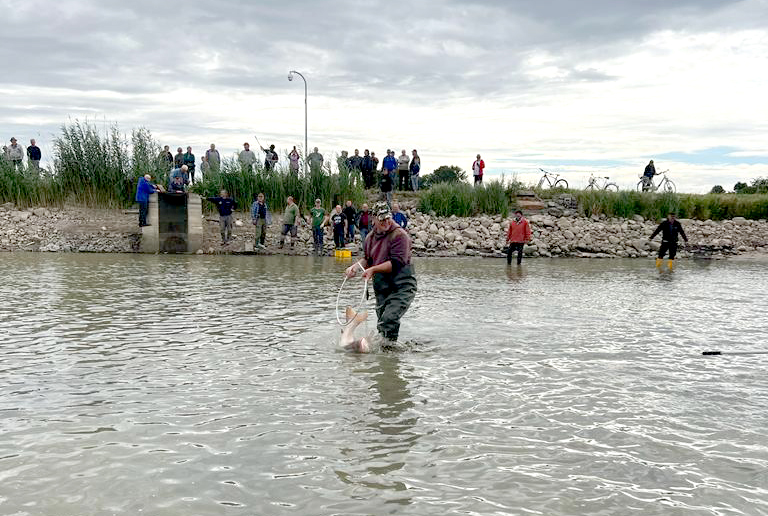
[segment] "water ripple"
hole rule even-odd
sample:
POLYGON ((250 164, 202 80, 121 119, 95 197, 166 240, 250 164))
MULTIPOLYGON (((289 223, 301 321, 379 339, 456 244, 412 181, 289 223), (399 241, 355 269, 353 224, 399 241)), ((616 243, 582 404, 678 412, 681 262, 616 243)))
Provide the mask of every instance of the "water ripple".
POLYGON ((496 260, 420 260, 417 265, 420 292, 403 323, 402 334, 416 352, 358 356, 337 352, 333 309, 343 263, 324 259, 280 257, 56 256, 14 254, 3 257, 3 271, 13 280, 0 286, 0 513, 18 515, 103 514, 355 514, 724 515, 768 515, 768 384, 763 380, 768 356, 700 357, 703 349, 742 350, 763 349, 768 306, 761 301, 768 274, 760 264, 682 262, 676 272, 660 274, 644 261, 537 260, 515 270, 496 260))

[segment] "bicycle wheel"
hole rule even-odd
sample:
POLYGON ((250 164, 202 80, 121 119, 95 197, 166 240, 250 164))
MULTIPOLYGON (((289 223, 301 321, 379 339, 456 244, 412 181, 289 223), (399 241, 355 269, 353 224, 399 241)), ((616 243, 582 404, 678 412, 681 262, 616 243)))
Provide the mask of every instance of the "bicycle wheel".
POLYGON ((671 180, 667 179, 663 187, 663 192, 673 193, 676 191, 676 187, 674 183, 671 180))
POLYGON ((542 189, 545 180, 543 177, 539 182, 536 188, 538 189, 542 189))
POLYGON ((617 184, 613 183, 607 183, 604 187, 603 189, 607 191, 619 192, 619 188, 617 184))
POLYGON ((645 188, 645 182, 644 180, 640 180, 637 185, 637 190, 638 192, 642 192, 646 191, 645 188))
POLYGON ((566 189, 568 188, 568 184, 566 180, 564 179, 558 179, 554 184, 554 188, 559 188, 566 189))
POLYGON ((585 191, 594 190, 595 190, 595 187, 594 183, 590 183, 585 187, 585 191))

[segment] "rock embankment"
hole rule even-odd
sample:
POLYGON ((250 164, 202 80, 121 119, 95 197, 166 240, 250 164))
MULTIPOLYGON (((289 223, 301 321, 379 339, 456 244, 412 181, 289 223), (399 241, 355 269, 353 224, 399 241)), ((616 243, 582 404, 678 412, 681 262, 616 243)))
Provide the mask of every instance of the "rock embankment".
MULTIPOLYGON (((11 204, 0 205, 0 251, 81 252, 138 252, 140 237, 136 214, 130 211, 69 208, 56 209, 50 208, 18 209, 11 204)), ((660 237, 649 243, 648 238, 659 223, 638 216, 628 219, 577 216, 574 211, 557 209, 551 214, 529 216, 534 238, 525 248, 525 255, 536 257, 647 257, 659 249, 660 237)), ((469 256, 502 257, 509 220, 498 216, 484 216, 467 218, 430 216, 410 207, 405 210, 409 218, 408 230, 413 239, 413 248, 415 256, 469 256)), ((762 253, 768 256, 768 223, 764 220, 757 221, 736 218, 726 221, 681 220, 691 245, 679 256, 723 256, 762 253)), ((253 249, 254 230, 247 213, 235 213, 234 238, 227 246, 220 245, 218 217, 213 215, 205 216, 203 253, 241 253, 253 249)), ((267 249, 255 250, 261 254, 311 254, 313 245, 310 228, 305 224, 298 229, 298 237, 293 247, 278 248, 280 224, 279 214, 275 214, 275 221, 267 232, 267 249)), ((328 227, 325 233, 325 254, 332 254, 334 241, 328 227)))
POLYGON ((112 253, 133 252, 137 250, 140 236, 135 216, 124 215, 121 211, 67 208, 58 209, 50 208, 17 209, 12 203, 0 204, 0 251, 82 252, 112 253))
MULTIPOLYGON (((601 216, 586 218, 573 215, 531 215, 529 219, 533 234, 530 244, 525 247, 525 253, 530 256, 555 257, 646 257, 659 249, 660 236, 649 243, 648 239, 657 226, 659 221, 649 221, 638 215, 630 219, 608 218, 601 216)), ((423 256, 502 256, 509 222, 500 216, 485 216, 469 218, 448 217, 442 218, 414 212, 408 228, 412 237, 415 254, 423 256)), ((710 221, 680 220, 691 244, 687 251, 681 249, 680 256, 684 257, 692 254, 725 255, 759 252, 768 253, 768 224, 765 220, 755 221, 735 218, 721 222, 710 221)))

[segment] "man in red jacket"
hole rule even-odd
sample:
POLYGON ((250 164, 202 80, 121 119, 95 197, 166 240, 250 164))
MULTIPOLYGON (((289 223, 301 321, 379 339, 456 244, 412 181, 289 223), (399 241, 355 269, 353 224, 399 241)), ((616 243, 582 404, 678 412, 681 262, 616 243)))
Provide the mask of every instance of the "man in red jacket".
POLYGON ((517 251, 517 264, 520 265, 522 260, 524 244, 530 241, 532 234, 529 223, 523 216, 520 210, 514 211, 514 218, 511 222, 507 234, 507 243, 508 247, 507 256, 507 264, 511 265, 513 253, 517 251))

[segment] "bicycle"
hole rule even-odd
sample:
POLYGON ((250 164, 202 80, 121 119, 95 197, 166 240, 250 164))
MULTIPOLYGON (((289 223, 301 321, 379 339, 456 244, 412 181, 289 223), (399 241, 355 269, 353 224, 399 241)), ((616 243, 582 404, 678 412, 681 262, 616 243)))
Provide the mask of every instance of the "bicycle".
POLYGON ((598 184, 599 179, 592 174, 590 175, 589 184, 585 188, 585 190, 601 190, 618 192, 619 188, 617 184, 612 182, 607 181, 611 178, 608 176, 602 176, 602 185, 598 184))
POLYGON ((538 190, 539 189, 543 188, 545 180, 549 188, 557 188, 568 189, 568 183, 564 178, 559 178, 559 174, 552 173, 540 168, 539 170, 544 173, 537 186, 538 190))
POLYGON ((641 178, 637 186, 637 192, 646 192, 648 191, 655 192, 660 190, 669 193, 674 193, 676 190, 676 185, 665 175, 670 171, 666 170, 655 175, 664 175, 663 179, 657 184, 655 184, 652 177, 638 176, 641 178))

